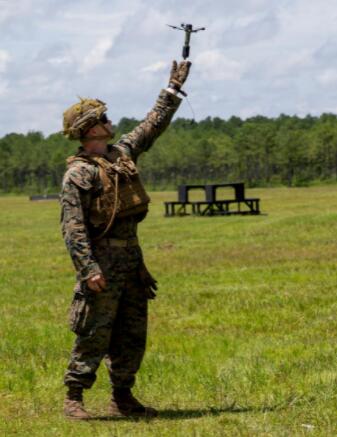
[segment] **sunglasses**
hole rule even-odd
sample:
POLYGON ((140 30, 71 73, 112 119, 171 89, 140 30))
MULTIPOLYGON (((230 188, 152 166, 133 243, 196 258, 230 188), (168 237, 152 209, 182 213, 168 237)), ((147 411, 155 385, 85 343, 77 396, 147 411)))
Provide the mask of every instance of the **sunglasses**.
POLYGON ((101 123, 105 124, 109 122, 109 120, 106 114, 102 114, 99 120, 101 123))

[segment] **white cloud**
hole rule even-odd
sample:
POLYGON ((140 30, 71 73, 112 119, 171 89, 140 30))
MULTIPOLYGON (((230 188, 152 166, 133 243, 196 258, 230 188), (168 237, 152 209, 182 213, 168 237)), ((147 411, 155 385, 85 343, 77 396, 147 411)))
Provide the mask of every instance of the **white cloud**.
POLYGON ((274 63, 269 65, 268 68, 269 72, 275 76, 290 76, 299 71, 310 68, 314 64, 312 50, 305 49, 294 53, 289 53, 289 55, 284 57, 282 56, 278 59, 276 59, 274 63))
POLYGON ((318 82, 324 86, 336 85, 337 83, 337 69, 335 69, 329 68, 331 69, 327 69, 320 73, 317 78, 318 82))
POLYGON ((4 23, 8 20, 14 19, 15 17, 24 15, 31 12, 32 0, 2 0, 0 3, 1 12, 0 17, 0 23, 4 23))
POLYGON ((253 106, 244 107, 239 113, 240 117, 245 118, 243 119, 255 116, 261 114, 263 111, 261 106, 257 105, 253 106))
POLYGON ((232 80, 236 81, 240 80, 245 70, 243 63, 236 60, 227 58, 225 55, 218 50, 211 50, 200 53, 196 57, 195 63, 197 71, 200 72, 202 80, 221 81, 232 80))
POLYGON ((67 64, 71 64, 72 62, 71 56, 63 55, 61 56, 51 56, 48 60, 49 63, 54 66, 67 64))
POLYGON ((97 41, 95 45, 85 57, 84 57, 79 69, 80 72, 87 72, 93 69, 102 64, 106 61, 107 55, 109 51, 113 45, 113 39, 108 37, 109 38, 103 38, 97 41))
POLYGON ((5 96, 8 92, 8 82, 6 81, 1 81, 0 84, 0 97, 1 97, 5 96))
MULTIPOLYGON (((0 136, 9 130, 20 132, 36 128, 47 133, 60 129, 62 111, 80 95, 98 97, 108 102, 111 115, 116 122, 123 116, 142 118, 153 102, 159 89, 166 85, 172 59, 180 59, 184 33, 167 28, 166 24, 178 25, 183 21, 206 27, 206 31, 191 35, 191 59, 193 63, 190 77, 184 87, 199 119, 208 116, 228 117, 232 115, 250 116, 256 114, 275 116, 281 113, 306 113, 314 110, 316 114, 335 108, 337 99, 337 0, 226 0, 169 0, 127 0, 0 0, 0 96, 6 95, 6 106, 0 102, 1 123, 0 136), (22 116, 22 110, 29 114, 29 119, 22 116), (8 111, 8 100, 12 106, 8 111)), ((182 104, 178 116, 191 117, 188 105, 182 104)))
POLYGON ((6 69, 7 71, 7 66, 10 59, 10 55, 9 54, 6 50, 1 50, 0 48, 0 73, 5 73, 6 69))
POLYGON ((166 70, 168 66, 168 63, 163 61, 159 61, 144 67, 140 70, 144 72, 155 73, 166 70))

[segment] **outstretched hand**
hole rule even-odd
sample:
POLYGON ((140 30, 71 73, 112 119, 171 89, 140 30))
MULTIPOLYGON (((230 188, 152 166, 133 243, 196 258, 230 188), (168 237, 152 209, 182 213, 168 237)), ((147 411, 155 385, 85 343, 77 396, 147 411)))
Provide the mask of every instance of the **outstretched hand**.
POLYGON ((189 71, 192 64, 190 61, 181 61, 178 65, 177 61, 174 60, 172 64, 171 72, 170 73, 169 86, 170 86, 175 89, 180 90, 180 89, 186 80, 189 74, 189 71))

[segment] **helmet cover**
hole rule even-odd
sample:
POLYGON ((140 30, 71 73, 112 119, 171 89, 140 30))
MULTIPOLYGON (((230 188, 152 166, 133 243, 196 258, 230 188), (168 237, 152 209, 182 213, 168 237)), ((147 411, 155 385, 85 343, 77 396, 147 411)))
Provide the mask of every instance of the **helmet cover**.
POLYGON ((92 127, 96 125, 102 116, 107 111, 107 107, 104 102, 98 99, 88 99, 80 98, 80 102, 77 103, 68 108, 63 114, 63 134, 71 140, 77 140, 83 138, 86 132, 92 127))

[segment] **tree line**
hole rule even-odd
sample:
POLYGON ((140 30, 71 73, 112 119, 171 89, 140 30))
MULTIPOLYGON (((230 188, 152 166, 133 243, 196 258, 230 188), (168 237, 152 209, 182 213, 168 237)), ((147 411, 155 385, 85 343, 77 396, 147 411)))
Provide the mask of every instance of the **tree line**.
MULTIPOLYGON (((143 180, 149 189, 173 189, 180 183, 192 183, 244 181, 249 187, 282 185, 291 186, 299 186, 319 182, 337 182, 337 116, 333 114, 323 114, 319 117, 308 116, 304 117, 281 115, 276 118, 257 116, 244 120, 234 116, 226 120, 216 117, 209 117, 198 122, 189 119, 177 118, 149 151, 141 156, 139 164, 143 180)), ((18 192, 33 193, 45 193, 58 192, 66 166, 65 161, 67 156, 74 154, 79 144, 68 140, 58 133, 45 137, 41 132, 31 132, 24 134, 12 133, 0 138, 0 189, 2 193, 18 192)), ((116 127, 117 136, 130 131, 140 122, 134 119, 122 118, 116 127)))

